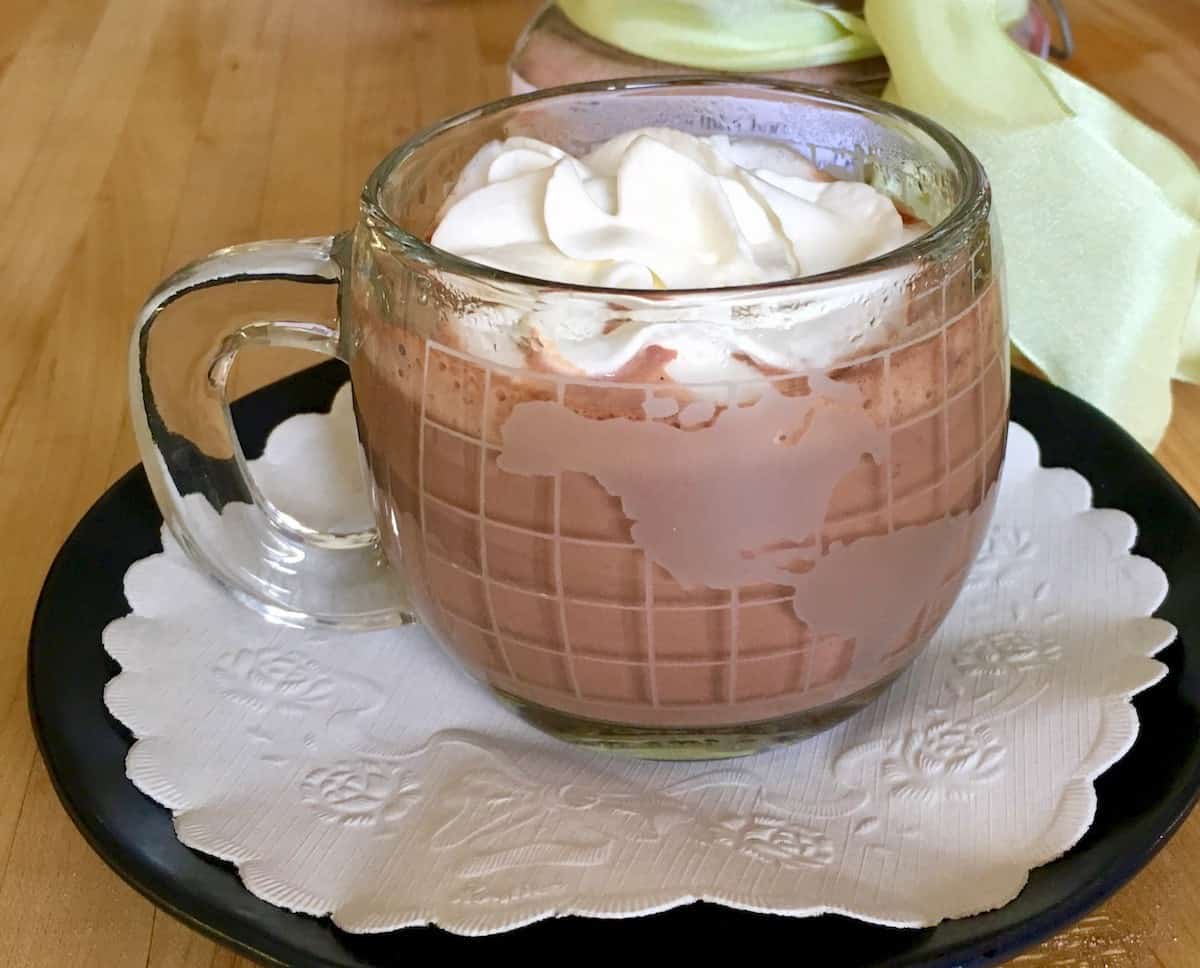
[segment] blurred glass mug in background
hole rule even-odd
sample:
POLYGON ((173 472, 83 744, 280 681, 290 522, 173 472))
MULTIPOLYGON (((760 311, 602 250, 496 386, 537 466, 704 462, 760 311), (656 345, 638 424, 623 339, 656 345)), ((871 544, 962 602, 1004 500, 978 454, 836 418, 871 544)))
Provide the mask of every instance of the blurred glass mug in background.
POLYGON ((143 459, 164 518, 193 559, 241 601, 281 623, 353 630, 420 620, 458 661, 530 722, 566 740, 656 758, 736 756, 828 728, 875 697, 922 649, 953 604, 988 525, 1005 442, 1009 382, 999 254, 993 243, 990 195, 981 167, 959 142, 933 123, 879 101, 794 86, 690 78, 585 85, 496 102, 436 125, 394 151, 368 179, 355 229, 333 238, 249 244, 216 253, 168 278, 144 307, 132 342, 131 402, 143 459), (933 227, 918 239, 865 263, 798 280, 701 290, 618 290, 540 281, 465 261, 426 241, 463 166, 487 141, 525 134, 577 154, 626 130, 664 124, 691 133, 765 136, 790 145, 832 175, 869 181, 920 214, 933 227), (348 362, 377 528, 324 533, 270 503, 251 480, 229 419, 225 385, 238 350, 255 344, 305 347, 348 362), (702 383, 663 378, 585 377, 547 370, 514 350, 516 328, 541 312, 613 326, 697 325, 794 334, 810 363, 702 383), (175 315, 177 298, 218 285, 283 279, 338 287, 339 319, 326 323, 236 321, 175 315), (240 515, 234 528, 213 512, 232 500, 240 515))
MULTIPOLYGON (((670 75, 702 69, 724 77, 745 74, 878 95, 889 80, 888 64, 862 18, 863 0, 841 0, 807 5, 799 2, 727 5, 721 0, 552 0, 543 5, 522 31, 509 61, 510 90, 516 95, 547 87, 634 76, 670 75)), ((1070 25, 1062 0, 997 0, 997 14, 1015 42, 1038 57, 1067 58, 1074 48, 1070 25)))

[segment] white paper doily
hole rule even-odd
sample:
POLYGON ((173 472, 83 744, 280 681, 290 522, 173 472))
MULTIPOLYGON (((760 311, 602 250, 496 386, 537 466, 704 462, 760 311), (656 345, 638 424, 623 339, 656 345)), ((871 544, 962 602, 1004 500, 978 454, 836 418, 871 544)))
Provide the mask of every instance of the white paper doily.
MULTIPOLYGON (((1063 853, 1082 836, 1095 812, 1094 778, 1128 750, 1138 730, 1130 696, 1160 679, 1165 667, 1150 657, 1174 637, 1173 627, 1149 616, 1165 596, 1167 581, 1157 565, 1130 554, 1136 526, 1124 513, 1092 509, 1087 481, 1071 470, 1041 468, 1032 436, 1013 425, 995 522, 966 589, 931 646, 883 697, 850 721, 810 741, 728 764, 636 762, 566 746, 525 726, 442 654, 420 627, 356 634, 304 631, 268 625, 197 572, 168 535, 164 552, 132 565, 124 586, 133 613, 108 625, 103 644, 123 668, 106 689, 107 708, 138 737, 128 756, 128 776, 142 791, 172 810, 181 842, 236 864, 249 890, 276 905, 332 919, 349 932, 374 932, 430 922, 460 933, 490 933, 560 914, 620 916, 656 911, 698 899, 794 916, 835 912, 894 926, 922 926, 1000 906, 1018 894, 1030 869, 1063 853)), ((254 471, 265 491, 282 505, 318 525, 361 518, 363 495, 355 473, 349 392, 343 388, 331 414, 294 417, 276 430, 254 471)), ((239 507, 231 505, 212 525, 236 529, 239 507)))

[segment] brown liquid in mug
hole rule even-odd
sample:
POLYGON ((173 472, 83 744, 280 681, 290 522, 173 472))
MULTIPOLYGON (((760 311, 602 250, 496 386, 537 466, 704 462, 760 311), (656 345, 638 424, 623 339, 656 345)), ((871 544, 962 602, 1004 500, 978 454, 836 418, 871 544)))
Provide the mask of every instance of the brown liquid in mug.
POLYGON ((900 670, 928 641, 955 599, 986 529, 1006 440, 1007 372, 998 291, 993 284, 964 313, 934 333, 824 374, 775 374, 750 384, 697 388, 650 380, 656 347, 646 350, 639 375, 606 381, 497 366, 383 321, 366 319, 352 365, 359 421, 387 552, 409 586, 420 616, 468 668, 502 691, 568 714, 653 727, 728 725, 782 717, 836 702, 900 670))

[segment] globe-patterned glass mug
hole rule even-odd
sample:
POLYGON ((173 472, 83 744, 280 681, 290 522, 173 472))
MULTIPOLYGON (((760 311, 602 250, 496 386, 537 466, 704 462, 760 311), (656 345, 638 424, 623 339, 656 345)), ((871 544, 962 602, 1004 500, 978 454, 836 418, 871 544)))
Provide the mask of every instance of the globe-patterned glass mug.
POLYGON ((419 620, 460 663, 528 721, 573 742, 655 757, 715 757, 747 753, 828 727, 876 697, 918 654, 951 608, 988 525, 1005 444, 1009 383, 1002 277, 986 177, 963 145, 934 123, 873 99, 778 83, 676 78, 579 85, 496 102, 432 127, 393 152, 368 179, 355 229, 333 238, 251 244, 219 252, 169 278, 146 304, 134 335, 131 372, 134 418, 145 464, 165 519, 193 559, 238 598, 274 621, 356 630, 419 620), (790 145, 832 176, 867 180, 932 225, 922 237, 868 262, 802 279, 718 289, 625 291, 536 280, 466 261, 428 243, 438 213, 465 162, 489 140, 527 134, 578 153, 625 130, 663 124, 696 134, 764 137, 790 145), (348 362, 375 526, 324 532, 271 504, 251 480, 228 418, 225 388, 237 352, 254 344, 304 346, 348 362), (530 329, 543 313, 583 322, 603 333, 681 322, 756 339, 784 339, 792 366, 771 368, 747 356, 721 379, 681 380, 651 341, 633 362, 612 375, 586 376, 552 365, 530 329), (330 323, 177 313, 180 296, 238 282, 238 292, 280 279, 337 286, 338 319, 330 323), (232 501, 241 511, 234 528, 213 512, 232 501))

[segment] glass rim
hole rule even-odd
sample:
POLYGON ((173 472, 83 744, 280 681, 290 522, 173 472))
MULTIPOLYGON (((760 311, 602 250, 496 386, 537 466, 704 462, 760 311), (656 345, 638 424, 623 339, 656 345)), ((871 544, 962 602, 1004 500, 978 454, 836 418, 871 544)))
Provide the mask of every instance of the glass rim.
POLYGON ((541 89, 535 92, 493 100, 427 126, 396 147, 375 167, 365 184, 360 198, 364 212, 382 225, 384 234, 407 254, 435 268, 485 282, 616 299, 702 298, 752 296, 863 281, 912 264, 920 258, 940 253, 949 240, 987 220, 991 210, 991 191, 983 165, 962 141, 938 123, 918 113, 870 96, 788 81, 687 74, 602 80, 541 89), (588 285, 530 276, 479 263, 437 247, 399 225, 382 204, 381 196, 390 177, 410 158, 445 132, 524 104, 584 94, 706 87, 780 92, 839 107, 848 107, 863 115, 889 117, 912 126, 931 138, 946 154, 961 180, 961 195, 943 219, 921 236, 874 258, 825 272, 776 280, 719 287, 640 289, 588 285))

